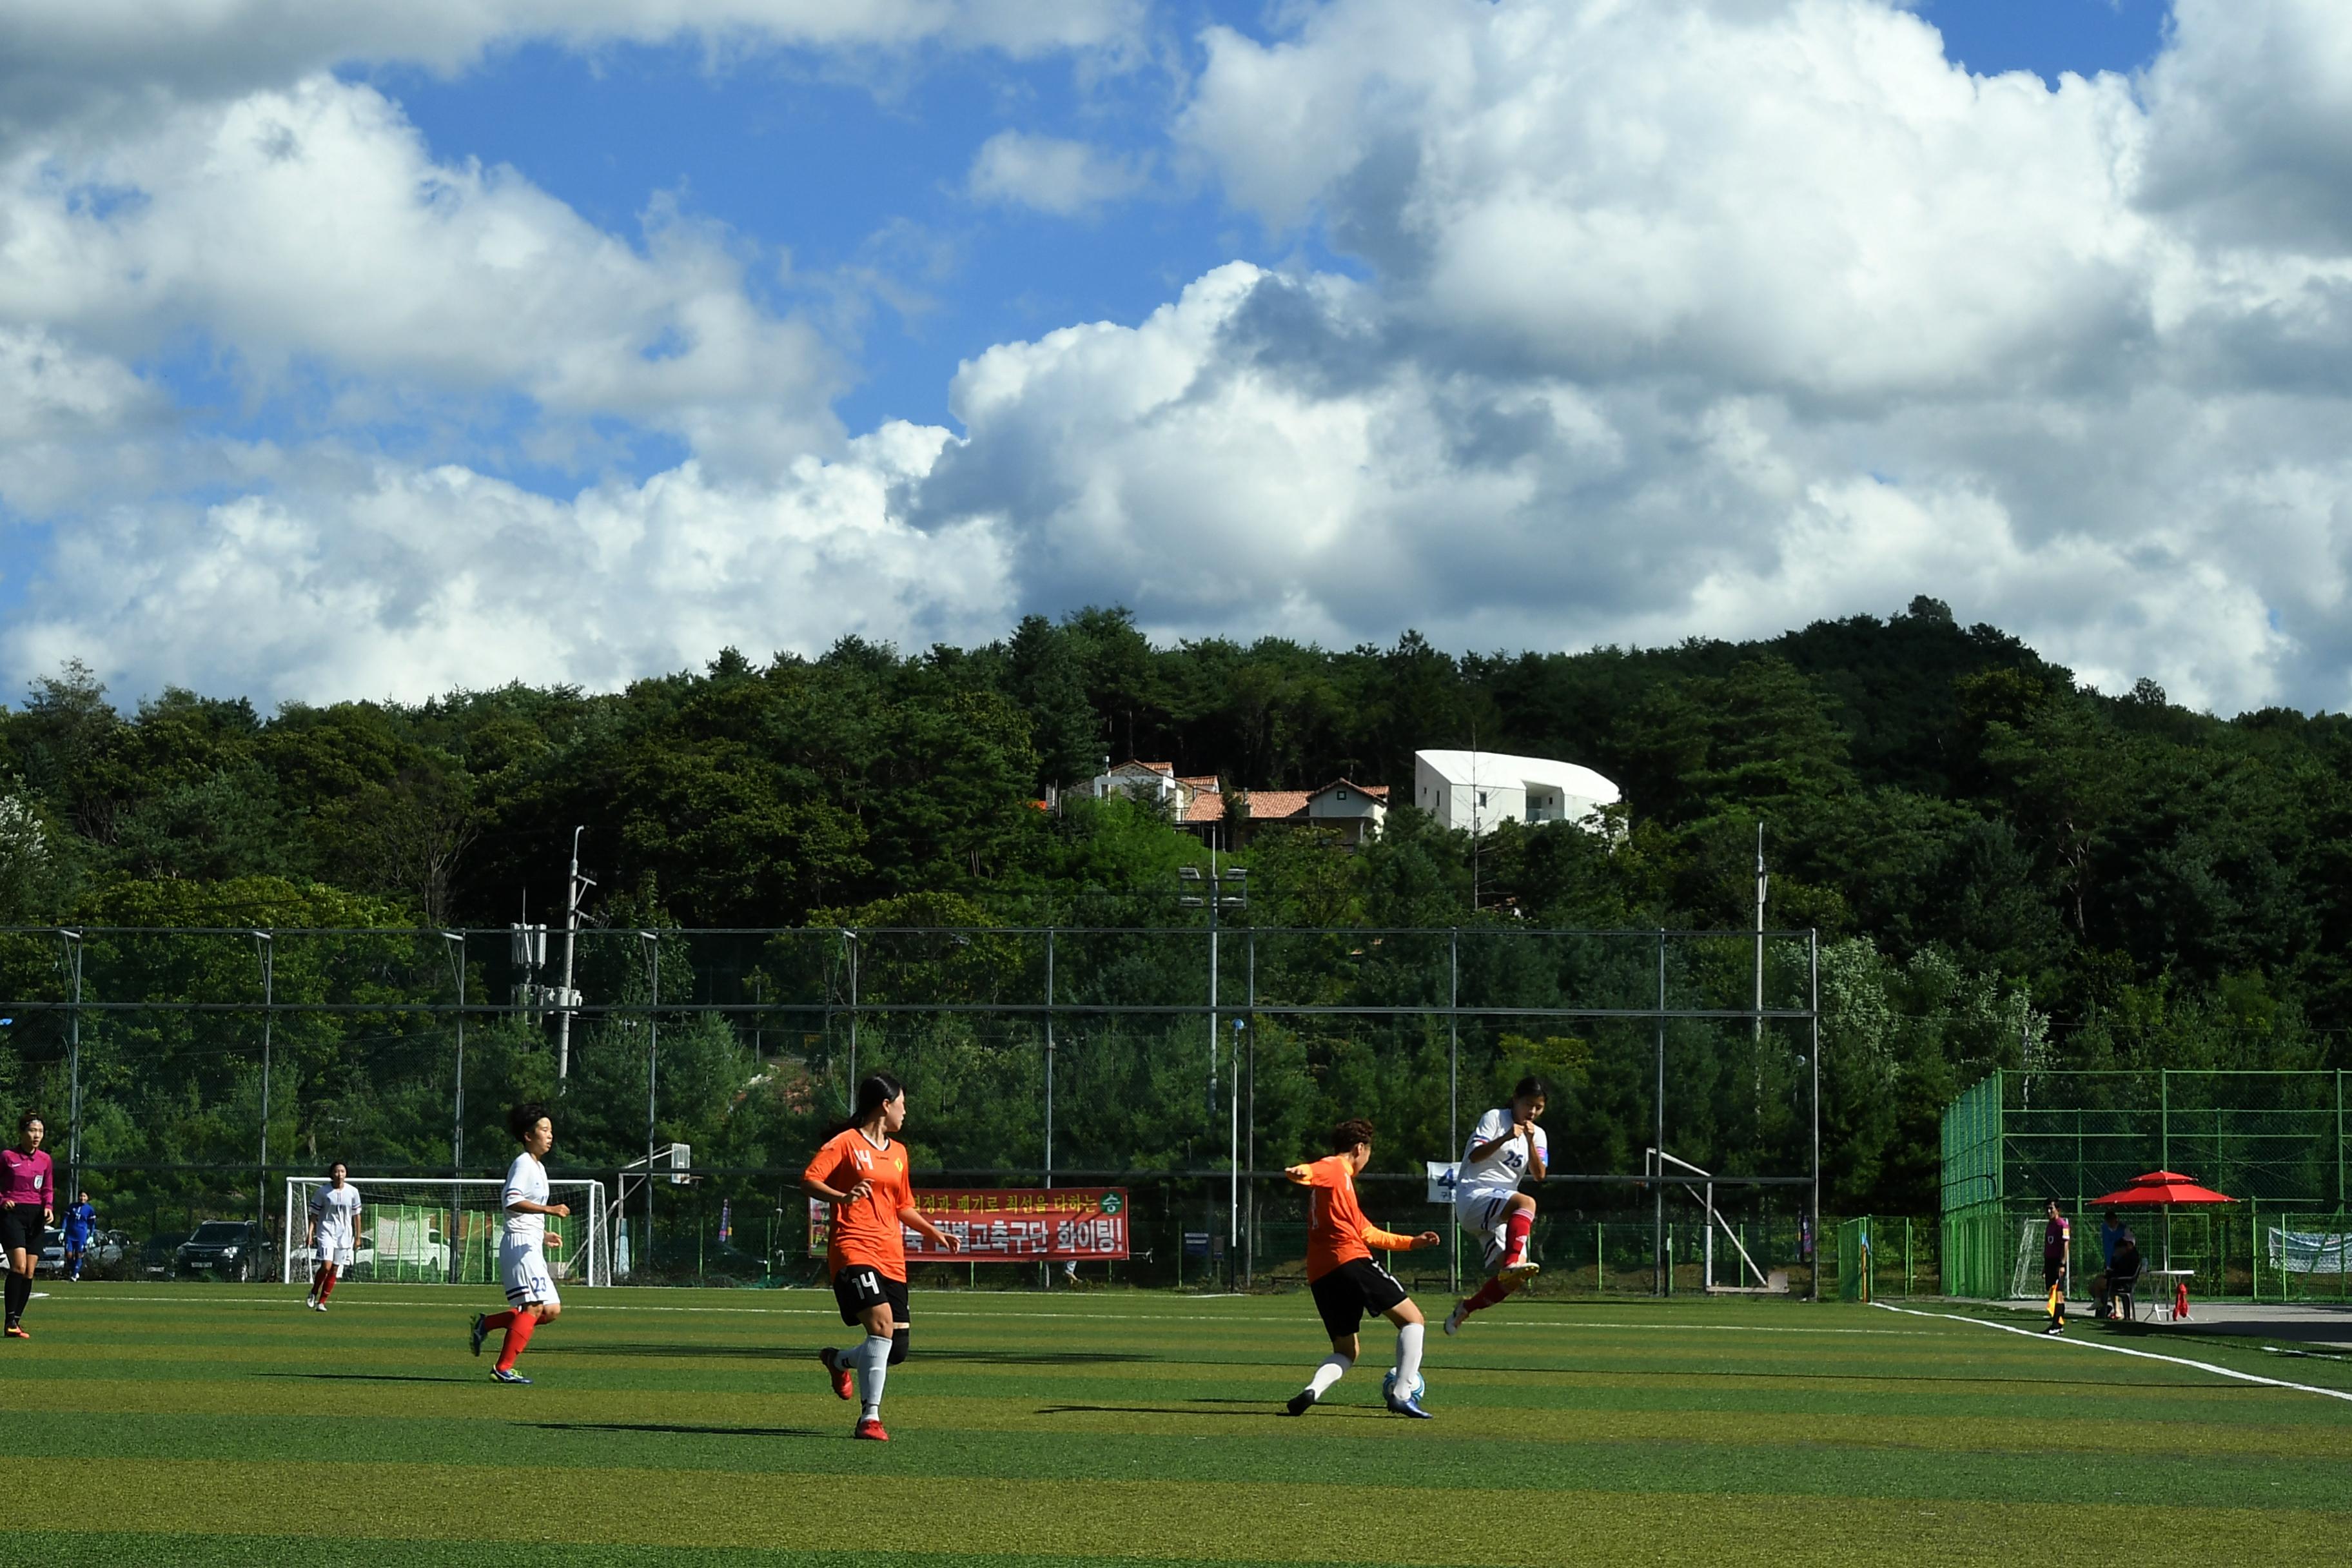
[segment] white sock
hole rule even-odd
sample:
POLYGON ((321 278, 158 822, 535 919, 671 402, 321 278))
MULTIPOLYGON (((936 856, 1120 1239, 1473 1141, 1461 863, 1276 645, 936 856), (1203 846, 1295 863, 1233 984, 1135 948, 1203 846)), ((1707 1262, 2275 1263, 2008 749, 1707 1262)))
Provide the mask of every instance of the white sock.
POLYGON ((878 1418, 887 1375, 887 1359, 894 1344, 890 1338, 869 1336, 855 1353, 855 1367, 861 1396, 863 1418, 878 1418))
POLYGON ((1397 1340, 1397 1357, 1395 1366, 1398 1386, 1409 1390, 1419 1374, 1425 1333, 1425 1323, 1413 1322, 1399 1326, 1397 1340))
POLYGON ((1351 1358, 1334 1352, 1321 1363, 1310 1378, 1307 1387, 1318 1399, 1344 1375, 1354 1363, 1351 1358))

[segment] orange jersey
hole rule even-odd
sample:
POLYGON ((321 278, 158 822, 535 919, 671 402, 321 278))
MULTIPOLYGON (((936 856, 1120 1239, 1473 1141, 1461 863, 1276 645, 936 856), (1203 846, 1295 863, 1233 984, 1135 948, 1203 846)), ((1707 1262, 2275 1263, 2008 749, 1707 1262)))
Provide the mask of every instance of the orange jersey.
POLYGON ((877 1148, 862 1131, 852 1127, 824 1142, 806 1168, 803 1175, 835 1191, 848 1191, 862 1179, 871 1184, 867 1194, 855 1203, 833 1205, 828 1247, 829 1275, 851 1265, 870 1265, 887 1278, 902 1281, 906 1279, 905 1248, 898 1212, 914 1205, 905 1145, 894 1139, 887 1148, 877 1148))
POLYGON ((1373 1226, 1363 1215, 1355 1197, 1353 1163, 1347 1155, 1334 1154, 1319 1161, 1289 1168, 1286 1173, 1293 1182, 1311 1188, 1307 1276, 1310 1283, 1348 1262, 1370 1258, 1370 1249, 1410 1250, 1415 1245, 1412 1237, 1387 1232, 1373 1226))

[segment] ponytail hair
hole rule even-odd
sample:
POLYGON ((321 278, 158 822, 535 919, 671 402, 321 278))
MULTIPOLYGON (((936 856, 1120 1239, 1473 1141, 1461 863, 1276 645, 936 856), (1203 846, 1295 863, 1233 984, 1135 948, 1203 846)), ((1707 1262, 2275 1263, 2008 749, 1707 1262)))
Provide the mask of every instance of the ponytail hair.
POLYGON ((854 1106, 849 1118, 832 1130, 835 1135, 860 1126, 875 1117, 883 1106, 904 1093, 904 1084, 888 1072, 877 1071, 867 1076, 859 1082, 854 1106))

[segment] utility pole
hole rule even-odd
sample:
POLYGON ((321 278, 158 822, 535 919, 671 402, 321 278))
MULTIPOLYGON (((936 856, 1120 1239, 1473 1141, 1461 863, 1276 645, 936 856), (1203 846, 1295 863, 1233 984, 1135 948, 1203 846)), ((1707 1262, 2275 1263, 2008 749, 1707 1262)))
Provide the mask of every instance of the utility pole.
MULTIPOLYGON (((1246 868, 1220 868, 1213 848, 1204 895, 1179 897, 1179 905, 1207 908, 1209 919, 1208 1011, 1209 1068, 1205 1116, 1213 1125, 1218 1089, 1219 1027, 1219 952, 1221 907, 1246 908, 1246 868)), ((1228 1267, 1232 1266, 1239 1242, 1240 1087, 1237 1069, 1229 1112, 1229 1173, 1228 1267)), ((1177 870, 1181 882, 1200 882, 1204 879, 1199 868, 1186 865, 1177 870)))
POLYGON ((585 825, 575 827, 567 887, 567 917, 562 984, 554 1000, 559 1008, 558 1073, 560 1095, 568 1079, 570 1037, 572 1016, 580 1005, 580 995, 574 987, 574 957, 580 903, 585 889, 595 885, 592 879, 582 878, 579 867, 579 849, 585 825))

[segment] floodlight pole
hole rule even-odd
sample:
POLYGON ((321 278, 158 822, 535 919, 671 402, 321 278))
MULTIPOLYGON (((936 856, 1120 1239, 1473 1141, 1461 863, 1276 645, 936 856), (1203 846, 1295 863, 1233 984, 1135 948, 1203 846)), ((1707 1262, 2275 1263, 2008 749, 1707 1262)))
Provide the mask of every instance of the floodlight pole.
POLYGON ((1245 1151, 1249 1177, 1248 1187, 1249 1220, 1244 1231, 1244 1284, 1254 1283, 1255 1224, 1257 1210, 1257 1191, 1255 1176, 1255 1082, 1256 1028, 1255 974, 1255 931, 1254 922, 1247 933, 1247 980, 1248 1026, 1245 1036, 1247 1043, 1247 1140, 1245 1151))
MULTIPOLYGON (((1667 988, 1666 982, 1666 931, 1659 930, 1657 942, 1658 1012, 1655 1039, 1655 1089, 1654 1101, 1655 1147, 1662 1151, 1665 1146, 1664 1105, 1667 988)), ((1666 1257, 1664 1210, 1663 1164, 1658 1165, 1654 1183, 1654 1255, 1655 1266, 1654 1293, 1662 1298, 1670 1292, 1671 1260, 1666 1257)))
POLYGON ((81 1014, 83 963, 83 941, 80 930, 61 928, 57 931, 64 944, 71 987, 71 1005, 69 1014, 69 1100, 68 1161, 69 1183, 78 1200, 80 1188, 81 1097, 79 1072, 79 1031, 81 1014))
POLYGON ((274 939, 269 931, 256 929, 249 933, 256 939, 265 989, 260 1090, 260 1121, 257 1195, 257 1223, 266 1227, 268 1216, 268 1187, 272 1038, 274 1017, 274 939))

